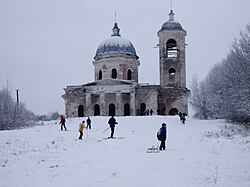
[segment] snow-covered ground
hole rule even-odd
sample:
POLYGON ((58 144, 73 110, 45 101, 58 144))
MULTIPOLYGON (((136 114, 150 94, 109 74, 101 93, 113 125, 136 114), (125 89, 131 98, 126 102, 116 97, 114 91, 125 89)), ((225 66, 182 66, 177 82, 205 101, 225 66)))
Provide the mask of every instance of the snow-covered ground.
POLYGON ((187 118, 187 125, 182 125, 177 117, 151 116, 144 117, 116 117, 119 124, 115 128, 115 137, 125 137, 125 139, 102 139, 110 135, 110 130, 103 132, 108 126, 108 117, 92 117, 92 129, 84 132, 84 140, 78 140, 78 126, 83 118, 66 119, 66 125, 69 131, 60 131, 60 127, 57 121, 46 122, 45 125, 26 129, 0 132, 0 187, 45 187, 49 186, 72 187, 76 186, 91 187, 167 187, 189 187, 219 186, 228 187, 232 186, 241 187, 250 187, 250 137, 238 133, 231 129, 230 125, 221 120, 212 120, 204 121, 187 118), (147 153, 147 148, 159 144, 155 135, 163 122, 168 124, 168 133, 167 150, 159 153, 147 153))

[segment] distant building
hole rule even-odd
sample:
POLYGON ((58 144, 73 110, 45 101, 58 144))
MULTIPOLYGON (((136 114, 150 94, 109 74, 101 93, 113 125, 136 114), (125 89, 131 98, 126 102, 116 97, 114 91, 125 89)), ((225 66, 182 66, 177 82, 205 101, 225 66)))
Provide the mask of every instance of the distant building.
POLYGON ((101 43, 97 49, 93 62, 95 73, 95 78, 94 82, 75 86, 68 86, 64 89, 66 93, 62 96, 65 101, 65 113, 67 117, 99 116, 126 116, 145 115, 148 111, 153 110, 153 115, 157 114, 162 115, 175 115, 182 111, 188 114, 188 99, 189 91, 186 87, 186 71, 185 48, 185 40, 186 32, 178 21, 174 20, 174 14, 172 10, 169 14, 169 20, 163 24, 161 28, 158 32, 159 42, 159 57, 160 79, 160 85, 138 84, 138 67, 140 64, 139 58, 133 45, 130 41, 120 36, 120 30, 117 23, 114 23, 113 31, 112 35, 101 43))

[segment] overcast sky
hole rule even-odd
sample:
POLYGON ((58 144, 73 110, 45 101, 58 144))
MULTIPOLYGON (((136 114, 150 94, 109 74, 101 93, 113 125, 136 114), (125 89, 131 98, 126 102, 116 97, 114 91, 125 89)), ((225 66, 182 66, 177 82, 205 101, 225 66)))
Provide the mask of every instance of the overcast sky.
MULTIPOLYGON (((92 62, 97 48, 100 43, 111 35, 116 13, 121 35, 132 42, 137 52, 141 64, 139 68, 139 83, 159 84, 159 68, 158 49, 153 47, 158 44, 157 32, 167 20, 170 9, 170 0, 68 0, 0 0, 0 90, 9 82, 15 98, 15 90, 20 88, 20 101, 25 103, 27 108, 37 114, 46 114, 54 112, 64 113, 64 101, 61 96, 64 92, 63 88, 69 85, 79 85, 94 81, 94 68, 92 62)), ((202 80, 215 63, 219 62, 226 56, 234 39, 239 37, 239 30, 244 30, 245 26, 250 23, 250 0, 173 0, 173 7, 175 18, 187 32, 186 42, 188 45, 186 49, 187 87, 189 87, 193 74, 197 74, 202 80)))

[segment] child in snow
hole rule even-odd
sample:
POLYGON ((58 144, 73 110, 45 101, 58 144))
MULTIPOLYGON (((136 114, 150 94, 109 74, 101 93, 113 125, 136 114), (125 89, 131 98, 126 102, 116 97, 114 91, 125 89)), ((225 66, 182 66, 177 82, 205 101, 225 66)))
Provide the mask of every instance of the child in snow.
POLYGON ((83 140, 82 139, 83 134, 84 126, 85 121, 82 121, 79 126, 79 134, 80 132, 79 140, 83 140))
POLYGON ((61 124, 61 131, 63 130, 63 126, 65 130, 67 130, 65 124, 66 121, 63 115, 61 115, 61 119, 59 124, 61 124))

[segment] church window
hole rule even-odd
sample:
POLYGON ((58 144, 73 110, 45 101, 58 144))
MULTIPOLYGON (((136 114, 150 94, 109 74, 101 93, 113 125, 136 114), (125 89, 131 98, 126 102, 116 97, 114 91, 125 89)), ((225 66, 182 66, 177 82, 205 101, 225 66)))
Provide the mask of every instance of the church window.
POLYGON ((124 116, 130 116, 130 106, 127 102, 124 106, 124 116))
POLYGON ((100 69, 98 76, 98 80, 101 80, 102 78, 102 71, 100 69))
POLYGON ((100 114, 100 106, 97 104, 95 104, 94 107, 94 116, 99 116, 100 114))
POLYGON ((109 116, 115 116, 115 106, 112 102, 110 105, 109 103, 109 116))
POLYGON ((167 54, 167 58, 176 58, 177 56, 177 45, 175 40, 173 39, 169 39, 166 44, 167 52, 166 50, 167 54))
POLYGON ((174 68, 170 68, 169 71, 169 75, 173 76, 174 74, 175 76, 176 70, 174 68))
POLYGON ((170 81, 174 81, 175 77, 176 70, 174 68, 170 68, 168 71, 169 75, 169 79, 170 81))
POLYGON ((117 77, 117 71, 114 67, 114 69, 112 69, 112 73, 111 78, 116 79, 117 77))
POLYGON ((78 108, 78 117, 84 117, 84 108, 81 104, 78 108))
POLYGON ((132 72, 130 68, 127 72, 127 80, 131 80, 132 78, 132 72))

